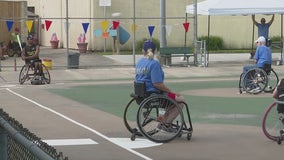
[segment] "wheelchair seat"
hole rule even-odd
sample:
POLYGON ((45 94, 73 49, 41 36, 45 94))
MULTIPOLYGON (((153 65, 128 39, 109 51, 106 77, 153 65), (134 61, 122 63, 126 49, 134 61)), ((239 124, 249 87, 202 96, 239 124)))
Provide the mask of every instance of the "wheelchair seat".
POLYGON ((132 97, 136 99, 137 104, 139 104, 146 98, 150 96, 155 93, 156 94, 162 94, 162 92, 158 92, 152 91, 150 92, 146 91, 146 86, 145 82, 141 83, 137 82, 134 82, 134 93, 131 94, 131 98, 132 97))
POLYGON ((267 73, 265 74, 269 75, 272 69, 271 66, 271 64, 264 64, 263 68, 262 69, 267 73))

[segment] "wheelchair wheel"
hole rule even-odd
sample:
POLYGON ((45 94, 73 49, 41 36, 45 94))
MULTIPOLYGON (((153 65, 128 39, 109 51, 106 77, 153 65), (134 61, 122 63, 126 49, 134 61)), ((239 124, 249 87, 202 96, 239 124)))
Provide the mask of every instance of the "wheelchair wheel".
POLYGON ((279 81, 278 75, 276 73, 272 68, 271 71, 267 74, 268 78, 268 82, 267 86, 264 90, 264 92, 268 93, 272 93, 276 87, 279 81))
POLYGON ((168 142, 172 140, 176 137, 179 136, 183 128, 184 120, 182 110, 177 103, 173 100, 165 96, 161 95, 155 95, 149 97, 142 102, 137 113, 137 124, 139 128, 139 130, 142 134, 144 136, 150 140, 155 142, 162 143, 168 142), (170 127, 163 128, 163 126, 169 125, 163 122, 164 116, 166 116, 168 112, 173 111, 175 108, 178 112, 178 116, 174 119, 172 124, 171 125, 170 123, 170 127))
POLYGON ((139 106, 136 102, 136 99, 134 98, 132 98, 129 102, 125 108, 124 113, 123 120, 124 118, 124 124, 127 129, 131 134, 132 132, 132 136, 134 136, 130 139, 134 140, 135 139, 135 135, 142 136, 142 135, 138 130, 136 120, 136 116, 139 106))
POLYGON ((242 87, 243 83, 243 73, 241 73, 239 81, 239 93, 242 94, 243 90, 243 85, 242 87))
POLYGON ((27 65, 23 65, 23 67, 21 69, 19 76, 19 83, 22 84, 26 81, 29 77, 28 73, 30 69, 31 68, 27 67, 27 65))
POLYGON ((274 141, 278 141, 280 136, 281 137, 283 136, 279 134, 282 132, 280 131, 284 129, 284 116, 283 114, 279 114, 277 110, 277 103, 274 102, 267 108, 263 116, 262 123, 262 129, 265 136, 269 139, 274 141))
POLYGON ((43 82, 47 83, 45 84, 50 84, 51 80, 49 71, 48 70, 44 64, 42 64, 43 73, 42 78, 43 78, 43 82))
POLYGON ((251 69, 244 74, 243 79, 243 91, 244 89, 247 93, 256 94, 257 94, 263 91, 266 87, 268 82, 268 78, 266 73, 263 69, 257 68, 253 68, 255 69, 251 69))

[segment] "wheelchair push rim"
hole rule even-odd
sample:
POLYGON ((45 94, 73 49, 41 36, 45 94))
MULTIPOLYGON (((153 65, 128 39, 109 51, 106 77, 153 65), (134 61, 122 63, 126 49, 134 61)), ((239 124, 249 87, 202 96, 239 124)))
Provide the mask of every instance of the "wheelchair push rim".
POLYGON ((140 105, 137 114, 137 125, 142 135, 152 141, 160 143, 165 143, 170 141, 182 134, 181 132, 183 128, 184 120, 182 110, 176 102, 169 98, 165 96, 161 95, 154 95, 156 96, 151 96, 144 100, 143 101, 140 105), (167 111, 171 110, 175 107, 178 111, 179 115, 176 117, 171 125, 173 131, 175 132, 168 132, 160 128, 162 127, 159 126, 166 125, 163 121, 163 116, 166 116, 163 114, 167 114, 167 111))
POLYGON ((268 83, 268 79, 267 75, 265 71, 259 68, 249 69, 244 75, 243 74, 242 81, 243 86, 242 84, 243 91, 247 91, 245 92, 252 94, 256 94, 260 93, 266 88, 268 83))
POLYGON ((269 139, 273 141, 279 141, 277 140, 281 137, 280 132, 280 131, 284 129, 284 125, 281 121, 280 119, 284 118, 284 116, 283 114, 279 114, 277 110, 277 104, 278 103, 274 102, 269 105, 264 114, 262 120, 262 130, 265 136, 269 139))

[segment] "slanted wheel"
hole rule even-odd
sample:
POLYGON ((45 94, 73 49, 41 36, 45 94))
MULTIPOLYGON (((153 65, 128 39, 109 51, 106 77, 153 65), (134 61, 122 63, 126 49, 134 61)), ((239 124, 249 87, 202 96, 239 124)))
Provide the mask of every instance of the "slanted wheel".
POLYGON ((263 69, 257 68, 253 68, 246 72, 244 76, 243 77, 243 85, 244 91, 245 89, 247 93, 256 94, 257 94, 263 91, 266 87, 268 82, 268 78, 266 73, 263 69))
POLYGON ((272 93, 276 87, 279 81, 278 75, 276 73, 272 68, 270 72, 269 71, 267 75, 268 77, 268 82, 267 86, 264 90, 264 92, 268 93, 272 93))
POLYGON ((187 140, 191 140, 192 134, 193 133, 188 133, 187 136, 187 140))
POLYGON ((29 77, 28 73, 30 68, 28 67, 26 66, 28 65, 23 65, 23 67, 21 69, 19 76, 19 83, 22 84, 29 78, 28 75, 29 77))
POLYGON ((183 127, 184 121, 182 110, 177 103, 173 100, 165 96, 161 95, 152 95, 143 101, 140 105, 139 109, 137 113, 137 125, 139 129, 143 136, 144 136, 150 140, 155 142, 162 143, 168 142, 172 140, 176 137, 181 133, 183 127), (168 112, 176 111, 178 115, 172 122, 172 124, 168 124, 164 122, 165 117, 168 116, 168 112))
POLYGON ((242 94, 243 90, 243 85, 242 87, 243 83, 243 72, 240 76, 239 81, 239 93, 242 94))
MULTIPOLYGON (((125 108, 124 112, 123 121, 124 119, 124 124, 128 131, 133 134, 140 136, 142 136, 140 132, 138 131, 137 126, 136 120, 136 116, 139 106, 136 102, 136 99, 134 98, 132 98, 129 102, 125 108)), ((132 141, 132 136, 131 139, 132 141)))
POLYGON ((279 114, 277 110, 277 103, 273 102, 266 110, 263 116, 262 123, 262 129, 265 136, 269 139, 274 141, 278 141, 280 136, 279 137, 279 132, 284 129, 284 125, 280 119, 284 119, 283 114, 279 114))
POLYGON ((42 79, 44 83, 49 84, 50 84, 51 81, 50 74, 47 68, 43 63, 42 65, 43 73, 42 78, 44 79, 42 79))

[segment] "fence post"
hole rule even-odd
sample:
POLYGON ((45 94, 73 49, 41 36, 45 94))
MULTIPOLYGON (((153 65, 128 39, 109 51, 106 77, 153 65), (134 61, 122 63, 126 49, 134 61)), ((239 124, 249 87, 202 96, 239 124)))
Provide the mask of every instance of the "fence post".
POLYGON ((4 128, 3 129, 0 125, 0 159, 2 160, 6 160, 8 159, 7 150, 8 145, 7 140, 7 133, 4 128))

